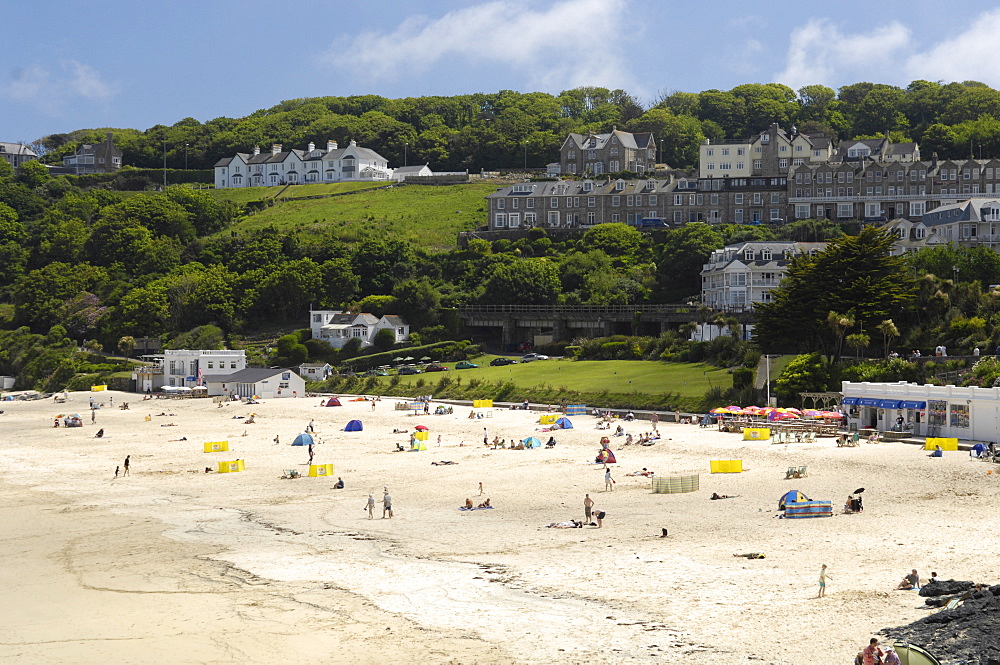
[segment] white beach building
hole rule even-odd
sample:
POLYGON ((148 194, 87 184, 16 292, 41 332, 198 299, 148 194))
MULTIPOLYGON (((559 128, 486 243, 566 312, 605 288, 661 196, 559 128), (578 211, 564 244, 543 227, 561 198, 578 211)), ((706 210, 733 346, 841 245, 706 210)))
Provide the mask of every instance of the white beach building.
POLYGON ((912 431, 915 436, 950 437, 966 440, 993 442, 1000 442, 1000 387, 992 388, 922 385, 904 382, 892 383, 846 382, 842 382, 842 405, 848 417, 848 427, 853 430, 867 428, 891 431, 901 415, 904 422, 904 431, 912 431))

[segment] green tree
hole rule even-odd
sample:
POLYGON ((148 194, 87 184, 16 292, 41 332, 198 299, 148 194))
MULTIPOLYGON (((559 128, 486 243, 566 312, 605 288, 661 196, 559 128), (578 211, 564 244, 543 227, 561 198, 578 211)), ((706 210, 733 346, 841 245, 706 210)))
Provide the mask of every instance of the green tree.
POLYGON ((798 356, 788 363, 784 370, 775 381, 775 393, 787 404, 802 404, 800 393, 805 392, 821 392, 829 389, 831 379, 829 367, 818 352, 798 356))
POLYGON ((697 295, 700 291, 701 281, 700 273, 703 265, 707 262, 712 252, 725 246, 722 236, 710 225, 703 223, 689 223, 680 228, 666 232, 664 239, 657 252, 657 274, 659 291, 656 297, 662 302, 675 302, 680 299, 697 295))
POLYGON ((392 294, 395 299, 396 313, 409 323, 412 329, 416 330, 435 325, 438 321, 441 302, 441 295, 437 288, 426 278, 409 279, 402 282, 395 287, 392 294))
POLYGON ((842 339, 837 328, 827 325, 829 312, 850 312, 861 329, 873 329, 882 321, 898 313, 912 299, 912 280, 904 258, 890 255, 895 239, 891 234, 873 227, 864 227, 857 236, 845 236, 830 243, 826 250, 813 257, 800 255, 793 260, 780 286, 772 291, 772 302, 757 305, 756 340, 764 352, 773 352, 778 349, 821 348, 832 358, 839 356, 842 339))
POLYGON ((515 259, 492 265, 487 273, 479 300, 483 303, 494 304, 554 304, 558 299, 560 292, 560 286, 558 270, 554 264, 546 260, 536 259, 515 259))
POLYGON ((122 336, 118 342, 118 349, 125 357, 129 357, 136 347, 136 341, 134 337, 130 336, 122 336))
POLYGON ((622 223, 608 223, 597 225, 585 232, 579 244, 580 249, 585 249, 600 251, 623 264, 629 265, 640 253, 645 243, 645 239, 642 233, 637 229, 622 223))
POLYGON ((388 351, 394 347, 396 338, 395 332, 391 329, 382 328, 375 335, 373 342, 373 347, 379 351, 388 351))

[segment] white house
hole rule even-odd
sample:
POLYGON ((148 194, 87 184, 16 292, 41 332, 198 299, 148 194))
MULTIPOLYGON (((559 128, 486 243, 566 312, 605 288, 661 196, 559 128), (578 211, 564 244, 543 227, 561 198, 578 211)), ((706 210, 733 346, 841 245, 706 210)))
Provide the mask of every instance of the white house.
POLYGON ((333 372, 333 367, 328 363, 319 364, 315 363, 306 363, 298 366, 298 373, 307 381, 322 381, 330 377, 333 372))
POLYGON ((409 177, 431 176, 435 173, 425 164, 421 165, 399 167, 393 170, 393 180, 399 182, 403 182, 409 177))
MULTIPOLYGON (((192 387, 198 385, 204 385, 204 378, 209 375, 228 374, 245 369, 247 365, 245 350, 182 350, 165 350, 160 361, 162 365, 162 381, 160 385, 192 387)), ((140 386, 140 390, 145 390, 147 386, 140 386)), ((148 386, 149 390, 160 386, 148 386)))
POLYGON ((732 245, 713 251, 709 258, 709 262, 703 265, 701 298, 703 303, 712 307, 739 310, 752 308, 754 303, 770 302, 770 291, 778 285, 785 275, 792 257, 801 254, 814 254, 825 249, 827 243, 820 242, 766 241, 751 241, 732 245))
POLYGON ((236 395, 244 398, 257 397, 262 399, 299 397, 305 395, 305 380, 295 372, 287 368, 249 368, 225 375, 214 375, 207 377, 208 396, 227 396, 236 395))
POLYGON ((372 345, 379 330, 389 329, 394 332, 396 342, 409 341, 410 325, 397 315, 385 315, 380 318, 368 313, 352 313, 335 310, 311 310, 310 315, 310 327, 313 339, 322 339, 338 349, 343 347, 349 339, 356 338, 360 339, 363 347, 372 345))
POLYGON ((238 153, 233 157, 220 159, 214 166, 216 189, 230 188, 272 186, 321 182, 354 182, 387 181, 393 179, 393 170, 389 167, 386 159, 371 149, 360 147, 352 140, 346 148, 339 148, 336 141, 328 141, 325 151, 310 142, 305 150, 294 149, 284 152, 282 144, 273 144, 270 153, 262 153, 256 145, 252 154, 238 153))
POLYGON ((911 431, 917 436, 952 437, 967 440, 997 442, 1000 437, 1000 388, 988 388, 923 385, 904 382, 892 383, 846 382, 842 383, 843 407, 848 416, 849 429, 873 428, 883 431, 892 430, 900 416, 904 419, 904 431, 911 431))

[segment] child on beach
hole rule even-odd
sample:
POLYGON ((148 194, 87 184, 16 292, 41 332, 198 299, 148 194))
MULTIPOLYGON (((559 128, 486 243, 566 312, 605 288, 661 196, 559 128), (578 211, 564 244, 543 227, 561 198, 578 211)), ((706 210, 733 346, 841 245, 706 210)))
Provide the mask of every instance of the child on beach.
POLYGON ((822 564, 819 579, 819 590, 818 597, 823 598, 825 595, 826 581, 829 576, 831 580, 832 578, 827 573, 827 564, 822 564))

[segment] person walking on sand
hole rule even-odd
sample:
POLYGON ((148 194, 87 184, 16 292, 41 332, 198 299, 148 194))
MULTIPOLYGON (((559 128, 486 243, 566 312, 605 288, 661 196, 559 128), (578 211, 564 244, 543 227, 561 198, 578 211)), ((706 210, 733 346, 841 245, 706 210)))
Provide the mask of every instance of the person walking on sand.
POLYGON ((116 468, 114 477, 116 480, 119 476, 120 470, 120 466, 116 466, 116 468))
POLYGON ((585 523, 590 524, 592 520, 592 510, 594 505, 594 501, 589 497, 589 494, 585 494, 584 506, 585 512, 585 523))
POLYGON ((827 564, 822 564, 820 573, 819 578, 819 591, 817 597, 821 598, 825 596, 826 582, 828 578, 832 579, 832 577, 827 574, 827 564))
POLYGON ((488 429, 485 426, 483 429, 483 435, 484 445, 489 445, 488 429))
POLYGON ((605 467, 605 491, 613 491, 613 487, 615 483, 611 475, 611 471, 610 467, 605 467))
POLYGON ((384 492, 383 501, 383 519, 385 519, 387 514, 390 519, 393 517, 392 502, 391 497, 386 489, 384 492))
POLYGON ((376 401, 373 399, 371 403, 371 411, 373 411, 374 413, 376 406, 376 401))
POLYGON ((123 467, 124 469, 122 475, 123 477, 130 474, 130 455, 127 455, 123 463, 123 467))
POLYGON ((280 441, 279 436, 280 438, 280 435, 276 435, 273 441, 274 445, 279 445, 280 441))
POLYGON ((311 465, 313 461, 314 455, 314 453, 313 444, 309 444, 308 450, 309 458, 309 464, 311 465))
POLYGON ((92 415, 92 421, 91 419, 92 424, 96 423, 96 410, 92 405, 91 409, 92 415))
POLYGON ((368 513, 368 519, 373 519, 373 515, 375 504, 375 500, 372 493, 369 493, 368 500, 367 498, 366 506, 368 513))

